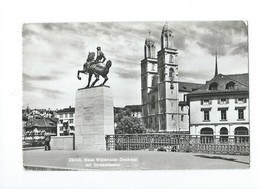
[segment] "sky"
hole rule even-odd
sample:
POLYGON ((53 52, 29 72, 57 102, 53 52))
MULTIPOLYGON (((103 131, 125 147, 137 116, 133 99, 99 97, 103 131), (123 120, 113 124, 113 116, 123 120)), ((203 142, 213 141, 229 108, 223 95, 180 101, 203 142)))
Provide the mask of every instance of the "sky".
MULTIPOLYGON (((150 36, 156 43, 156 51, 160 51, 160 37, 162 29, 166 21, 160 22, 99 22, 77 23, 30 23, 24 24, 22 33, 23 39, 23 108, 28 107, 33 108, 60 109, 75 105, 75 95, 78 88, 86 87, 88 76, 81 74, 82 80, 77 79, 77 71, 82 69, 89 52, 96 52, 96 47, 100 46, 107 59, 112 61, 112 66, 108 75, 109 80, 107 81, 106 85, 110 86, 113 96, 114 107, 122 107, 129 105, 141 104, 141 82, 140 77, 141 69, 140 64, 142 59, 144 59, 144 43, 150 32, 150 36)), ((224 74, 229 74, 248 73, 248 30, 246 22, 240 21, 182 22, 171 22, 167 22, 173 32, 174 38, 174 43, 179 53, 178 59, 179 67, 179 80, 188 82, 203 83, 213 78, 215 71, 215 54, 217 51, 218 57, 218 72, 224 74)), ((102 77, 97 85, 104 81, 102 77)))

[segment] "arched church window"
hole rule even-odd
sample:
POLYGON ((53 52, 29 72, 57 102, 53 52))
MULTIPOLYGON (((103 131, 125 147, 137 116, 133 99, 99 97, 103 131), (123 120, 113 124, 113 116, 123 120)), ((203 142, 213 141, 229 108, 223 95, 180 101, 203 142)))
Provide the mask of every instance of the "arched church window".
POLYGON ((171 68, 169 70, 169 77, 172 79, 174 79, 174 70, 175 69, 171 68))
POLYGON ((148 56, 150 59, 151 55, 151 48, 149 44, 148 46, 148 56))
POLYGON ((155 71, 155 65, 156 64, 152 63, 152 71, 155 71))
POLYGON ((165 47, 168 47, 168 37, 169 36, 165 35, 165 47))
POLYGON ((174 63, 174 56, 172 55, 170 55, 169 60, 170 63, 174 63))
POLYGON ((157 83, 156 76, 153 76, 152 79, 152 86, 156 86, 156 81, 157 83))

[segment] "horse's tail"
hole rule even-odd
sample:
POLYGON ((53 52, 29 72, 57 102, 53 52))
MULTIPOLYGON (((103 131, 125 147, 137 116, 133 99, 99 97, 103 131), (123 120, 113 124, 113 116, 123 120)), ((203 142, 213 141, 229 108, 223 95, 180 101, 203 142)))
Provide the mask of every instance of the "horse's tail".
POLYGON ((110 60, 108 60, 106 64, 106 68, 109 69, 112 65, 112 61, 110 60))

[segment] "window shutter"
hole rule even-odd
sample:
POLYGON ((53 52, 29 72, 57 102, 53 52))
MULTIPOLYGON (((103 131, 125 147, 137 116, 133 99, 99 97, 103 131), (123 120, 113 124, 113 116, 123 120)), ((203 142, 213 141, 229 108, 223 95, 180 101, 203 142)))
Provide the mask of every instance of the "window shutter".
POLYGON ((218 104, 220 104, 221 99, 218 99, 218 104))
POLYGON ((226 102, 228 105, 229 103, 229 99, 227 97, 226 102))
POLYGON ((212 100, 209 100, 209 104, 211 105, 212 104, 212 100))
POLYGON ((235 102, 236 103, 238 103, 238 99, 236 97, 235 102))
POLYGON ((203 99, 201 99, 201 105, 203 105, 203 99))
POLYGON ((246 103, 247 101, 247 99, 245 98, 243 98, 243 102, 246 103))

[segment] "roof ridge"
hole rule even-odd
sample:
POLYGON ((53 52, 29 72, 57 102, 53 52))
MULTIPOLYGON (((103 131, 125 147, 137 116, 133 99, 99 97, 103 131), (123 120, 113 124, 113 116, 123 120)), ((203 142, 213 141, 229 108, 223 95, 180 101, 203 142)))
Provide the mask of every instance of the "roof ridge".
POLYGON ((239 74, 224 74, 227 75, 245 75, 250 73, 241 73, 239 74))

